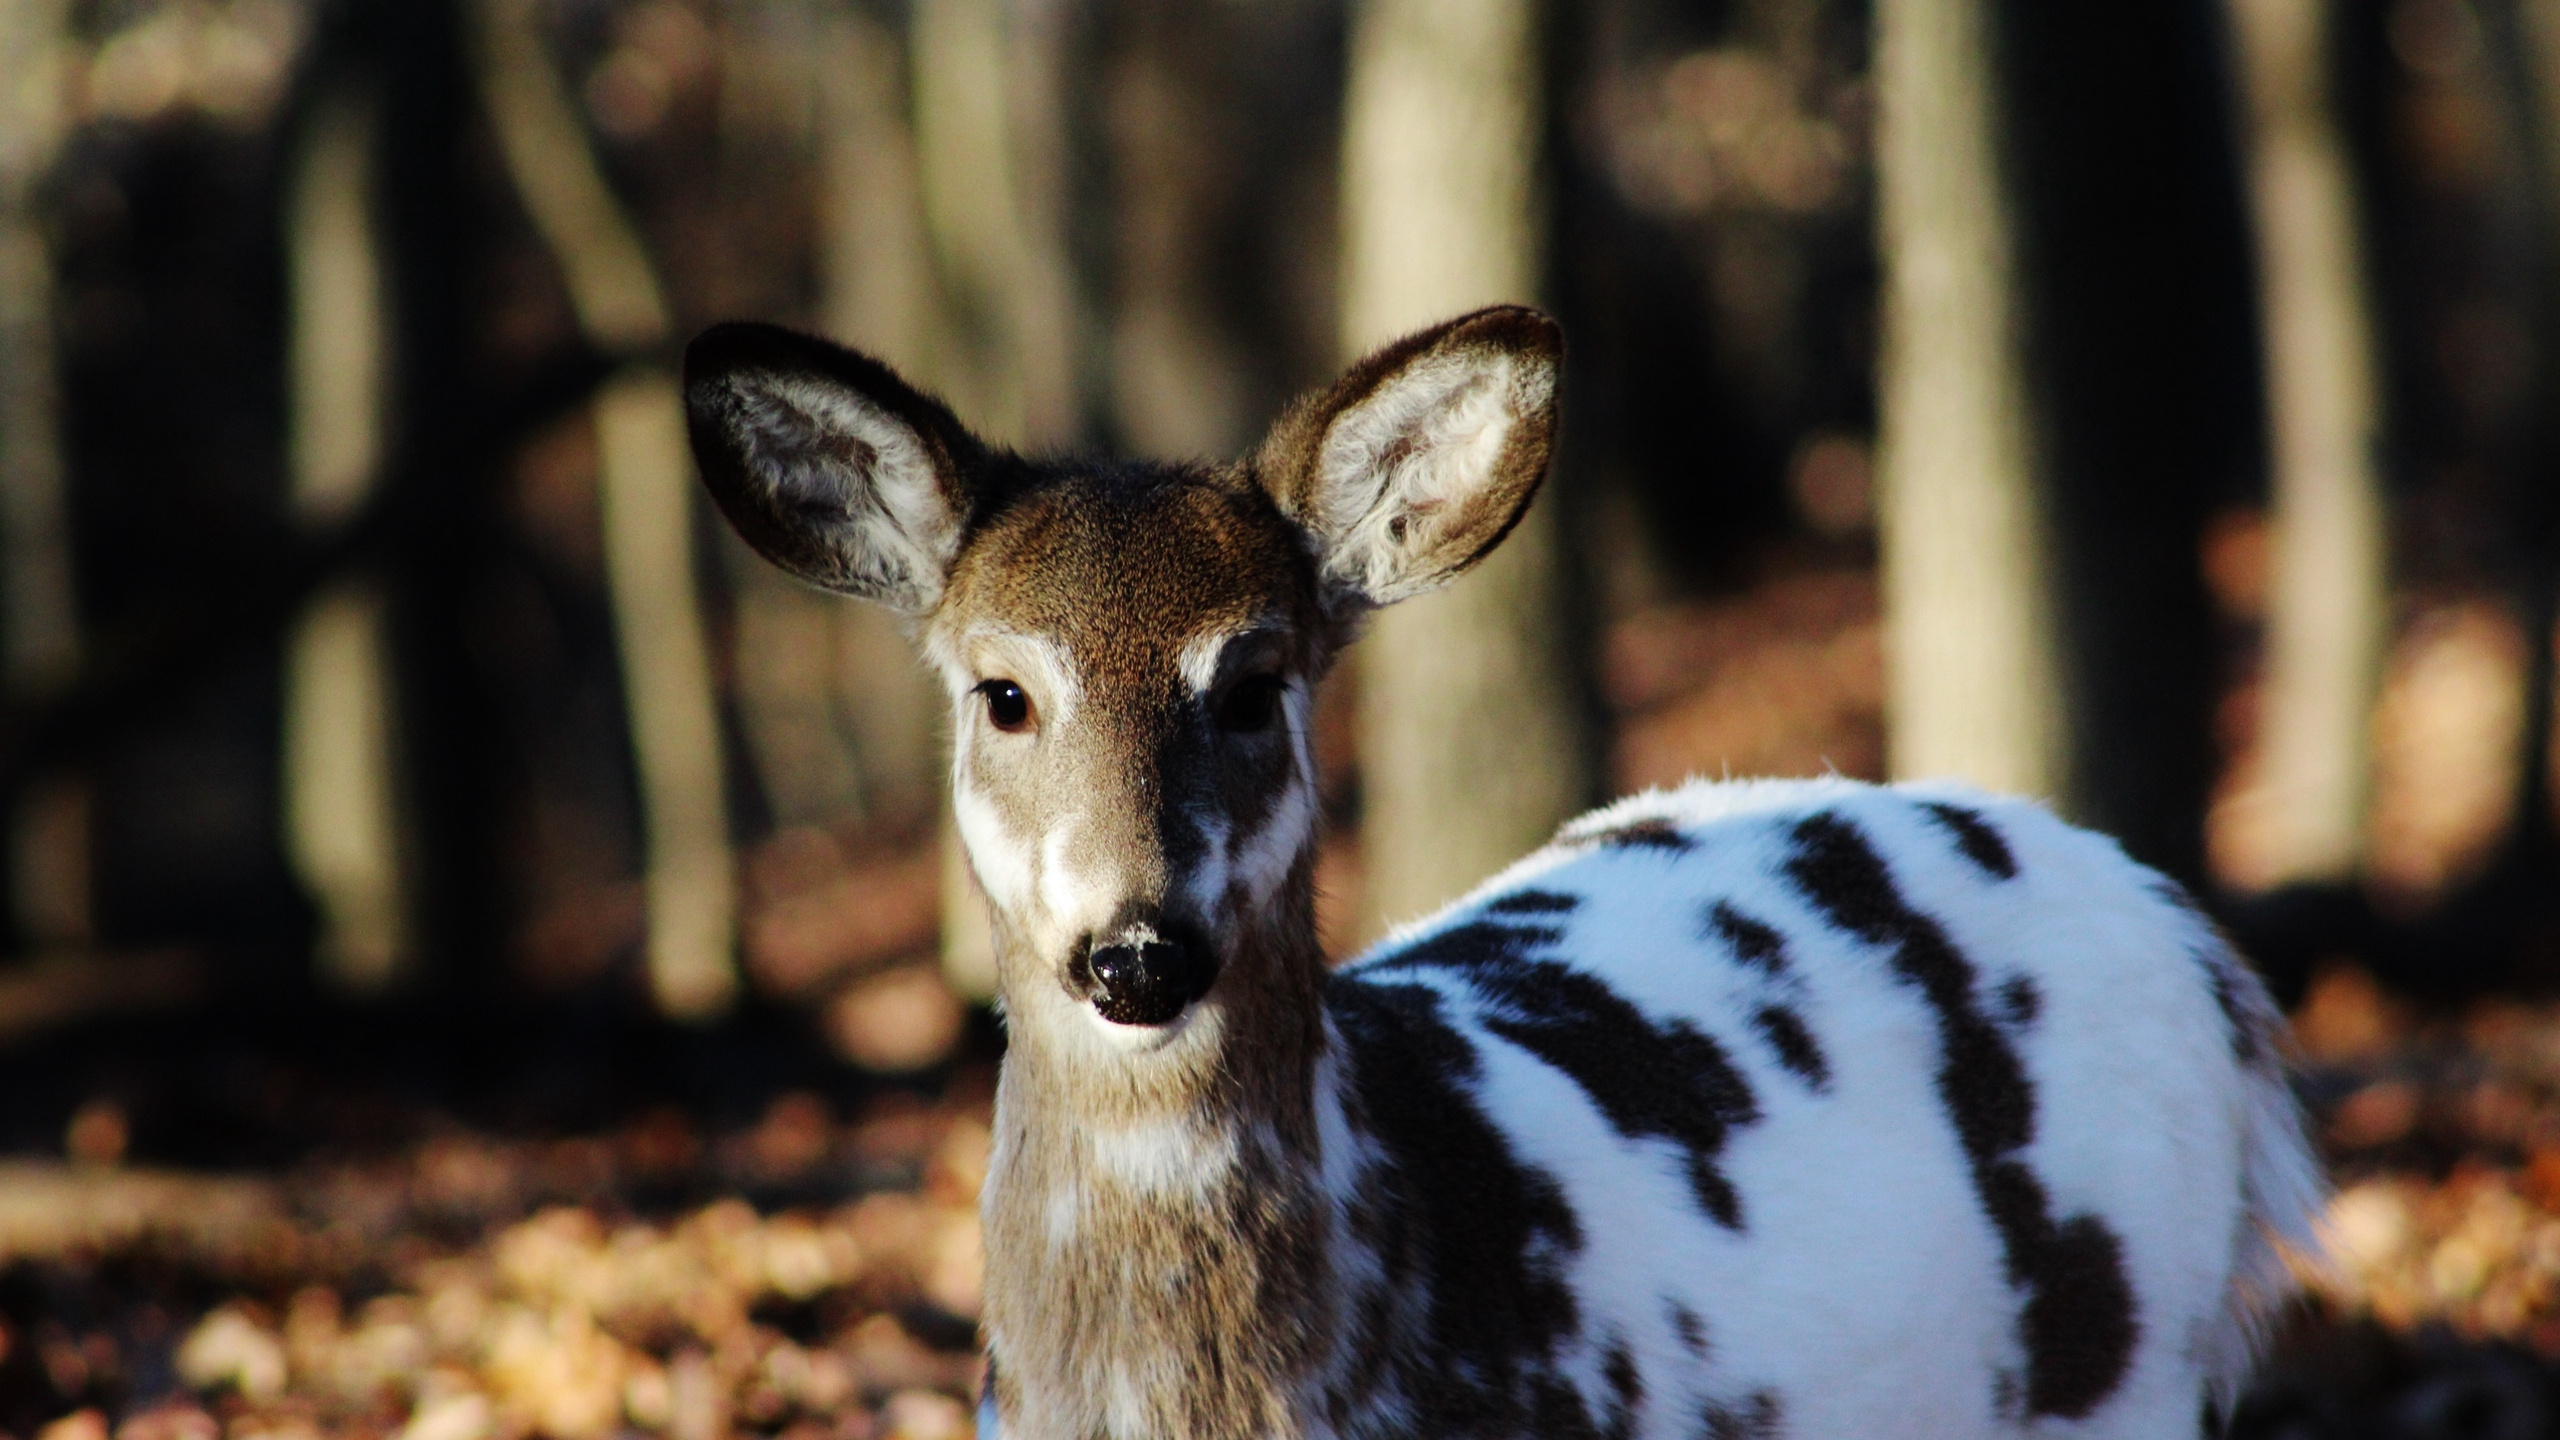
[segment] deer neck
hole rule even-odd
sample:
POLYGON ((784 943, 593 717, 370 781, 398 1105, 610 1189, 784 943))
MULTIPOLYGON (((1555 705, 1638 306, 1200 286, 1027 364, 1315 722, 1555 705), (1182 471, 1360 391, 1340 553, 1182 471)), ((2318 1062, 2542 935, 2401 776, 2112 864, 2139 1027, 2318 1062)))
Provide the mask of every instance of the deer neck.
POLYGON ((1330 1288, 1318 1129, 1324 962, 1314 938, 1312 888, 1303 872, 1287 888, 1280 913, 1241 936, 1218 992, 1165 1052, 1132 1056, 1116 1067, 1094 1064, 1089 1038, 1050 1032, 1091 1018, 1047 1008, 1048 1025, 1028 1023, 1017 1006, 997 1096, 997 1145, 985 1199, 988 1332, 1008 1421, 1030 1435, 1289 1436, 1293 1402, 1314 1363, 1330 1288))

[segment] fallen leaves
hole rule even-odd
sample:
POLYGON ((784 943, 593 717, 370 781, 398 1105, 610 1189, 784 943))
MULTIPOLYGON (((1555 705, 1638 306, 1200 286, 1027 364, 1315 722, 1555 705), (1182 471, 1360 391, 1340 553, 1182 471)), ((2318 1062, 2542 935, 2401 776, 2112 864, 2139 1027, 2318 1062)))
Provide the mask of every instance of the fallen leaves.
POLYGON ((79 1403, 46 1424, 38 1440, 594 1440, 641 1431, 682 1440, 722 1440, 748 1432, 807 1440, 943 1440, 968 1434, 978 1363, 971 1340, 984 1282, 976 1199, 990 1151, 982 1098, 956 1106, 887 1105, 853 1126, 839 1126, 814 1098, 786 1096, 743 1133, 673 1148, 742 1173, 802 1175, 822 1165, 895 1183, 836 1203, 763 1209, 725 1197, 652 1218, 592 1202, 503 1211, 538 1186, 516 1171, 551 1151, 446 1134, 418 1148, 395 1186, 328 1173, 260 1185, 78 1167, 22 1166, 0 1176, 0 1260, 87 1267, 148 1255, 227 1295, 169 1333, 165 1370, 181 1390, 140 1396, 127 1378, 157 1365, 111 1330, 82 1335, 49 1320, 38 1340, 53 1391, 71 1401, 124 1394, 135 1403, 79 1403), (353 1195, 367 1244, 331 1235, 330 1201, 353 1195))

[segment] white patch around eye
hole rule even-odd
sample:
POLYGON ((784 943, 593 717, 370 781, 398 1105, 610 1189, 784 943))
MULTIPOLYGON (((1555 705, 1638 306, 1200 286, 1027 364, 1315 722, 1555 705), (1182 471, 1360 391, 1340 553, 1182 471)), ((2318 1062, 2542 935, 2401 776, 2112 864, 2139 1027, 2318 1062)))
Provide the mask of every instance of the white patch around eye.
POLYGON ((928 636, 926 655, 941 672, 953 702, 959 708, 958 733, 965 736, 983 718, 982 703, 971 695, 983 680, 998 678, 1013 679, 1029 693, 1039 725, 1044 728, 1071 722, 1084 696, 1081 674, 1065 644, 1053 637, 991 625, 972 626, 951 640, 928 636))
POLYGON ((1225 648, 1236 635, 1231 631, 1218 631, 1196 635, 1184 643, 1177 658, 1177 669, 1194 696, 1206 696, 1215 686, 1220 662, 1225 648))

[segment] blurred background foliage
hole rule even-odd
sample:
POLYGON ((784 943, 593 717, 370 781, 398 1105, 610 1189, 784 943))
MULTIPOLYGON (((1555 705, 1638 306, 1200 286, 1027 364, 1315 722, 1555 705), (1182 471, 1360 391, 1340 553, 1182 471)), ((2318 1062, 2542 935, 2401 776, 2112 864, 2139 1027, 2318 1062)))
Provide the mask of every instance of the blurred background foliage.
MULTIPOLYGON (((1567 812, 1688 775, 1959 774, 2050 799, 2196 887, 2289 1001, 2311 996, 2340 1157, 2438 1175, 2486 1153, 2536 1205, 2535 1156, 2560 1165, 2560 1130, 2427 1099, 2496 1072, 2397 1059, 2489 1053, 2446 1036, 2541 1033, 2518 1008, 2560 979, 2560 851, 2554 851, 2554 564, 2560 564, 2560 10, 2548 0, 2169 0, 2114 8, 1978 0, 0 0, 0 1137, 12 1149, 201 1166, 303 1164, 397 1149, 408 1198, 382 1202, 364 1236, 509 1223, 543 1203, 760 1192, 754 1136, 805 1132, 793 1176, 964 1151, 988 1065, 986 937, 940 812, 940 701, 882 615, 790 586, 732 539, 694 494, 669 382, 682 340, 719 319, 757 316, 825 333, 884 356, 993 438, 1034 448, 1227 457, 1365 346, 1469 304, 1547 304, 1565 320, 1567 429, 1548 498, 1496 565, 1382 621, 1322 704, 1327 944, 1346 954, 1525 848, 1567 812), (455 1174, 440 1125, 505 1139, 470 1202, 440 1200, 455 1174), (927 1106, 932 1133, 864 1141, 872 1106, 927 1106), (511 1148, 581 1130, 624 1136, 580 1159, 511 1148)), ((29 1426, 105 1390, 13 1401, 0 1327, 0 1426, 29 1426)), ((2552 1306, 2540 1292, 2471 1334, 2527 1337, 2552 1306)), ((2395 1200, 2402 1272, 2414 1216, 2471 1214, 2450 1200, 2395 1200)), ((913 1357, 879 1391, 958 1388, 913 1357)))

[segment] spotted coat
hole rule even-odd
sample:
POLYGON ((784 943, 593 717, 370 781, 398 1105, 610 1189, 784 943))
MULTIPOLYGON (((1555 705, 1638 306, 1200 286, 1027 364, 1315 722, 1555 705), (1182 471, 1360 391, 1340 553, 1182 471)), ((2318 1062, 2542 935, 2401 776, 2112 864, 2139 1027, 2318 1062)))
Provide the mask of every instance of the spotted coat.
POLYGON ((1011 1440, 1759 1437, 2193 1434, 2227 1404, 2280 1282, 2275 1242, 2304 1244, 2319 1188, 2279 1066, 2278 1021, 2261 987, 2173 885, 2031 805, 1944 787, 1883 789, 1836 781, 1697 785, 1620 803, 1346 969, 1328 970, 1314 934, 1316 795, 1309 696, 1369 611, 1447 581, 1496 545, 1535 495, 1554 430, 1558 331, 1534 311, 1497 307, 1398 341, 1291 409, 1256 455, 1231 465, 1032 460, 989 447, 875 361, 763 326, 719 327, 688 351, 688 404, 705 482, 745 539, 799 577, 904 611, 951 698, 954 820, 991 910, 1008 1036, 985 1196, 987 1411, 1011 1440))
POLYGON ((1598 811, 1457 905, 1393 937, 1329 982, 1325 1181, 1345 1280, 1341 1341, 1308 1397, 1333 1435, 1810 1436, 2186 1433, 2244 1377, 2264 1306, 2281 1292, 2272 1237, 2304 1245, 2317 1184, 2275 1055, 2276 1019, 2260 988, 2171 883, 2036 807, 1947 786, 1884 788, 1830 781, 1695 784, 1598 811))

